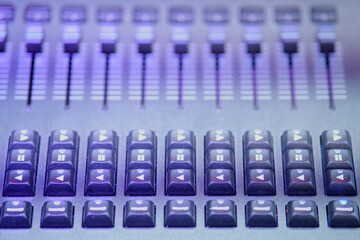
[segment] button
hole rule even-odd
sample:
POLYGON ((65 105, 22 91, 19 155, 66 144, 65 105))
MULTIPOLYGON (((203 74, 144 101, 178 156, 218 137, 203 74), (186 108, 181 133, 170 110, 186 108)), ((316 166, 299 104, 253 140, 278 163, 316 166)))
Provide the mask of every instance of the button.
POLYGON ((235 181, 235 175, 233 170, 227 169, 211 169, 207 171, 206 180, 206 195, 234 195, 236 194, 235 181))
POLYGON ((204 16, 206 24, 207 23, 213 24, 222 23, 227 23, 229 19, 229 15, 228 11, 225 7, 221 7, 217 6, 218 7, 207 7, 205 10, 204 16))
POLYGON ((96 169, 94 170, 89 170, 87 174, 85 191, 85 195, 90 196, 114 196, 116 192, 116 176, 114 171, 109 169, 96 169))
POLYGON ((122 21, 123 19, 123 12, 121 8, 111 7, 100 7, 98 11, 98 21, 104 23, 118 23, 122 21))
POLYGON ((152 201, 144 200, 132 200, 126 202, 124 210, 124 227, 155 227, 155 206, 153 202, 152 201))
POLYGON ((62 149, 51 150, 50 155, 47 167, 48 170, 61 169, 75 170, 76 168, 76 160, 77 156, 73 150, 63 149, 62 149))
POLYGON ((167 163, 167 170, 172 169, 190 169, 195 170, 195 155, 193 151, 188 149, 173 149, 168 151, 167 151, 166 155, 167 163))
POLYGON ((225 149, 214 149, 207 152, 205 157, 206 161, 206 168, 209 169, 230 169, 235 170, 235 162, 234 155, 233 151, 225 149))
POLYGON ((170 9, 169 20, 171 23, 178 24, 188 24, 193 22, 194 18, 193 10, 191 8, 187 7, 173 7, 171 8, 170 9))
POLYGON ((0 6, 0 21, 12 21, 14 17, 14 10, 13 6, 7 5, 4 5, 0 6))
POLYGON ((86 19, 86 11, 84 7, 64 7, 62 13, 62 21, 65 22, 84 22, 86 19))
POLYGON ((273 147, 273 139, 270 132, 266 130, 250 130, 245 133, 243 137, 244 145, 244 149, 260 148, 263 149, 272 149, 273 147))
POLYGON ((61 130, 56 130, 51 133, 50 140, 49 148, 54 149, 71 149, 76 150, 78 147, 79 137, 76 131, 68 130, 65 129, 61 130))
POLYGON ((337 16, 336 12, 335 7, 331 6, 327 5, 329 6, 325 6, 313 7, 311 11, 312 21, 318 23, 333 23, 337 21, 337 16))
POLYGON ((22 149, 18 149, 16 150, 11 150, 8 157, 8 161, 6 169, 9 170, 17 170, 21 169, 35 171, 37 163, 38 157, 38 156, 36 152, 32 150, 22 149))
POLYGON ((157 13, 157 9, 154 7, 150 7, 150 6, 148 7, 136 7, 134 10, 133 15, 133 19, 135 23, 153 23, 157 22, 158 15, 157 13))
POLYGON ((285 181, 286 189, 286 194, 290 196, 305 196, 316 195, 316 189, 315 174, 313 170, 307 169, 290 169, 286 171, 286 183, 285 181))
POLYGON ((353 196, 357 195, 356 185, 355 180, 354 172, 352 170, 340 169, 335 170, 331 169, 326 171, 325 176, 326 190, 326 194, 332 196, 353 196))
POLYGON ((252 200, 247 203, 245 208, 246 212, 246 223, 247 227, 278 227, 277 208, 274 202, 270 200, 252 200))
POLYGON ((72 228, 73 226, 73 215, 74 209, 72 203, 68 201, 59 201, 55 200, 57 201, 49 201, 45 202, 42 208, 41 223, 41 227, 44 228, 72 228))
POLYGON ((165 211, 165 218, 164 223, 165 227, 195 227, 196 225, 196 208, 194 202, 189 200, 170 200, 166 202, 165 211))
POLYGON ((234 138, 233 134, 229 131, 225 130, 212 130, 214 131, 209 131, 206 133, 205 140, 205 151, 207 151, 211 149, 234 149, 234 138))
POLYGON ((305 130, 300 130, 294 129, 296 130, 289 130, 284 132, 282 136, 282 146, 283 150, 294 149, 312 149, 312 140, 309 132, 305 130))
POLYGON ((284 165, 285 169, 312 169, 314 168, 313 157, 311 151, 307 149, 291 149, 286 151, 284 154, 284 165))
POLYGON ((154 132, 149 130, 134 130, 129 133, 129 134, 127 138, 127 148, 128 150, 137 149, 150 149, 155 150, 156 148, 156 136, 154 132))
POLYGON ((3 202, 1 210, 0 223, 0 227, 3 228, 31 228, 32 222, 32 214, 33 210, 32 206, 30 202, 22 201, 5 201, 7 202, 3 202))
POLYGON ((139 149, 135 150, 131 150, 128 152, 127 161, 127 169, 150 169, 155 170, 155 155, 153 150, 143 149, 139 149))
POLYGON ((35 192, 35 175, 34 171, 28 170, 11 170, 6 173, 3 196, 34 196, 35 192))
POLYGON ((280 7, 276 8, 276 22, 284 24, 289 23, 299 23, 301 18, 301 16, 300 11, 298 7, 291 7, 285 6, 287 7, 280 7))
POLYGON ((136 196, 140 196, 155 195, 156 193, 155 178, 155 174, 153 170, 149 169, 135 169, 133 170, 128 170, 126 180, 126 188, 125 195, 136 196))
POLYGON ((249 24, 248 23, 252 24, 253 23, 263 23, 264 21, 265 16, 264 15, 264 9, 260 7, 255 7, 243 7, 241 10, 240 14, 240 18, 241 22, 245 23, 249 24))
POLYGON ((327 207, 328 221, 328 223, 330 227, 339 228, 347 228, 360 227, 359 211, 357 203, 353 201, 343 200, 334 200, 336 201, 331 201, 327 207))
POLYGON ((75 187, 76 179, 75 172, 72 170, 59 169, 57 170, 50 170, 47 172, 47 176, 44 194, 46 196, 74 196, 75 194, 75 187))
POLYGON ((192 131, 186 130, 172 130, 167 134, 166 139, 166 149, 190 149, 195 150, 195 137, 192 131))
POLYGON ((117 133, 111 130, 96 130, 91 132, 88 140, 89 142, 88 148, 91 149, 111 149, 116 150, 118 145, 118 138, 117 133))
POLYGON ((251 169, 247 171, 246 177, 245 190, 247 195, 252 195, 256 196, 263 195, 275 195, 276 193, 276 189, 274 172, 272 170, 266 169, 251 169))
POLYGON ((84 207, 82 226, 85 228, 104 228, 108 227, 109 228, 114 227, 115 206, 114 205, 112 201, 104 200, 89 200, 91 201, 86 201, 84 207))
POLYGON ((246 151, 245 158, 245 165, 246 169, 269 169, 274 170, 274 159, 272 151, 268 149, 251 149, 246 151))
POLYGON ((46 22, 50 20, 50 8, 45 6, 29 6, 26 8, 25 15, 25 20, 29 22, 46 22))
POLYGON ((231 200, 211 200, 206 203, 205 210, 205 223, 206 227, 236 227, 237 225, 237 220, 236 207, 235 203, 231 200))
POLYGON ((329 150, 326 150, 323 157, 324 161, 324 166, 325 170, 332 169, 347 169, 352 170, 354 169, 353 162, 352 152, 350 150, 342 149, 333 149, 329 150))
POLYGON ((115 171, 116 169, 116 161, 117 163, 116 155, 114 150, 104 149, 97 149, 95 150, 90 150, 89 155, 88 164, 87 168, 90 170, 95 169, 110 169, 115 171))
POLYGON ((182 196, 195 195, 196 193, 195 177, 195 173, 193 170, 189 169, 176 169, 172 170, 167 171, 167 178, 166 176, 167 181, 166 186, 166 194, 169 195, 182 196))
POLYGON ((37 151, 39 150, 40 137, 37 131, 27 130, 23 129, 25 130, 17 130, 13 131, 10 137, 9 150, 16 149, 29 149, 37 151))
POLYGON ((352 149, 351 138, 349 132, 345 130, 327 130, 329 131, 324 131, 321 136, 321 140, 322 148, 323 150, 328 149, 352 149))
POLYGON ((289 201, 286 207, 287 219, 287 223, 288 227, 319 227, 319 223, 318 208, 315 202, 314 201, 306 200, 298 200, 294 201, 289 201))

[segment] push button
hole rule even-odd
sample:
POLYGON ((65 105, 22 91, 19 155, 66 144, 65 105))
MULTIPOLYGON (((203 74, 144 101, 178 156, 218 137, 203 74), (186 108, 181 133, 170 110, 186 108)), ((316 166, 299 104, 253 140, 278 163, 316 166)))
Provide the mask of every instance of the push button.
POLYGON ((72 203, 68 201, 48 201, 46 202, 45 202, 42 209, 41 226, 43 228, 71 228, 73 225, 73 213, 74 211, 72 203))
POLYGON ((274 159, 272 151, 268 149, 251 149, 246 151, 245 158, 245 163, 246 169, 269 169, 274 170, 274 159))
POLYGON ((46 184, 45 189, 44 195, 47 196, 74 196, 75 194, 75 187, 76 179, 75 172, 72 170, 59 169, 57 170, 49 170, 47 174, 46 184))
POLYGON ((334 200, 336 201, 331 201, 327 207, 328 219, 328 223, 330 227, 339 228, 351 228, 360 227, 359 211, 357 203, 353 201, 343 200, 334 200))
POLYGON ((155 155, 153 150, 143 149, 139 149, 135 150, 131 150, 128 152, 127 163, 127 169, 150 169, 155 170, 155 155))
POLYGON ((85 195, 90 196, 114 196, 116 192, 116 178, 115 173, 113 170, 107 169, 97 169, 93 170, 89 170, 87 174, 85 191, 85 195))
POLYGON ((156 148, 156 136, 154 132, 149 130, 134 130, 129 133, 129 134, 127 138, 127 148, 128 150, 137 149, 148 149, 155 150, 156 148))
POLYGON ((169 170, 167 173, 166 194, 169 195, 182 196, 195 195, 196 193, 195 177, 195 173, 193 170, 189 169, 176 169, 172 170, 169 170))
POLYGON ((277 227, 278 225, 277 212, 277 208, 274 202, 269 200, 252 200, 254 201, 249 201, 246 206, 246 225, 249 227, 277 227))
POLYGON ((155 206, 153 202, 152 201, 142 200, 134 200, 126 202, 124 210, 124 227, 155 227, 155 206))
POLYGON ((352 149, 352 147, 350 135, 348 131, 344 130, 327 130, 329 131, 324 131, 321 136, 321 140, 322 148, 323 150, 328 149, 352 149))
POLYGON ((192 131, 186 130, 171 130, 166 137, 166 149, 190 149, 194 150, 195 148, 195 137, 192 131))
POLYGON ((184 149, 171 149, 173 150, 168 150, 166 154, 167 164, 167 170, 174 169, 190 169, 195 170, 195 155, 193 151, 194 150, 184 149))
POLYGON ((206 133, 205 140, 205 151, 207 151, 211 149, 229 149, 233 150, 234 148, 234 138, 233 134, 229 131, 225 130, 212 130, 214 131, 209 131, 206 133))
POLYGON ((309 169, 290 169, 286 171, 286 194, 290 196, 305 196, 316 195, 316 188, 315 175, 313 170, 309 169))
POLYGON ((75 150, 79 147, 78 146, 79 137, 76 131, 68 130, 62 129, 64 130, 56 130, 51 133, 50 140, 49 148, 54 149, 71 149, 75 150))
POLYGON ((23 149, 16 149, 18 150, 13 150, 9 153, 7 166, 6 169, 9 170, 17 170, 21 169, 35 171, 37 166, 37 161, 38 157, 37 153, 33 150, 23 149))
POLYGON ((259 148, 264 149, 272 149, 273 147, 273 139, 270 132, 266 130, 250 130, 245 133, 243 137, 244 143, 244 148, 247 149, 259 148))
POLYGON ((30 202, 22 201, 7 201, 2 204, 0 219, 0 227, 3 228, 31 228, 32 222, 32 214, 33 210, 32 206, 30 202))
POLYGON ((109 169, 115 171, 116 169, 116 161, 117 163, 116 155, 114 150, 104 149, 97 149, 95 150, 90 150, 87 169, 91 170, 96 169, 109 169))
POLYGON ((353 159, 351 151, 346 149, 332 149, 330 150, 326 150, 324 153, 324 158, 323 156, 324 162, 324 166, 325 170, 334 169, 345 169, 354 170, 353 161, 353 159))
POLYGON ((35 192, 35 175, 34 171, 28 170, 11 170, 7 172, 5 179, 3 195, 6 196, 34 196, 35 192))
POLYGON ((296 201, 291 201, 287 204, 286 208, 287 218, 287 223, 288 227, 307 227, 312 228, 319 227, 319 222, 318 209, 316 204, 314 201, 306 200, 298 200, 296 201))
POLYGON ((47 166, 48 170, 62 169, 75 170, 76 168, 76 156, 74 150, 62 149, 55 149, 57 150, 52 150, 50 153, 50 157, 48 161, 48 165, 47 166))
POLYGON ((207 152, 205 157, 206 161, 206 168, 209 169, 230 169, 235 170, 235 163, 234 154, 231 150, 225 149, 214 149, 207 152))
POLYGON ((96 130, 91 132, 88 141, 89 141, 88 148, 91 149, 113 149, 113 150, 117 149, 118 141, 117 133, 111 130, 96 130))
POLYGON ((155 174, 153 170, 149 169, 135 169, 133 170, 128 170, 126 180, 126 186, 125 195, 136 196, 142 196, 155 195, 156 191, 155 180, 155 174))
POLYGON ((83 213, 83 220, 82 224, 84 228, 109 228, 114 227, 115 206, 114 205, 112 201, 104 200, 89 200, 91 201, 86 201, 84 206, 83 213))
POLYGON ((287 169, 313 169, 314 167, 313 159, 311 151, 307 149, 291 149, 286 151, 284 155, 284 167, 287 169))
POLYGON ((300 130, 294 129, 296 130, 289 130, 284 132, 282 136, 282 144, 283 150, 294 149, 312 149, 312 140, 309 132, 305 130, 300 130))
POLYGON ((205 223, 206 227, 236 227, 237 225, 237 219, 236 208, 235 203, 231 200, 211 200, 206 203, 205 210, 205 223))
POLYGON ((272 170, 266 169, 251 169, 247 171, 246 176, 245 190, 247 195, 253 196, 266 195, 275 195, 276 193, 275 178, 274 173, 272 170))
POLYGON ((37 151, 39 150, 40 137, 38 133, 38 132, 30 130, 22 129, 24 130, 17 130, 13 131, 10 137, 9 150, 16 149, 29 149, 37 151))
POLYGON ((196 225, 196 208, 194 202, 189 200, 170 200, 166 202, 165 211, 165 218, 164 223, 165 227, 195 227, 196 225))
POLYGON ((234 171, 229 169, 210 169, 207 171, 206 182, 206 194, 209 195, 235 195, 236 193, 235 182, 235 178, 234 171))
POLYGON ((353 196, 357 195, 357 193, 354 172, 351 170, 341 169, 339 169, 335 170, 331 169, 326 171, 325 176, 325 182, 326 194, 332 196, 353 196))

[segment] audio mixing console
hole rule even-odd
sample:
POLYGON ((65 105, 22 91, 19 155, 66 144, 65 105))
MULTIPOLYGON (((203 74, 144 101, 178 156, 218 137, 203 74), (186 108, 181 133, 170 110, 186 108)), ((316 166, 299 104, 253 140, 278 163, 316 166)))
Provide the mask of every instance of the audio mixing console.
POLYGON ((154 0, 150 1, 94 0, 0 0, 0 193, 0 239, 8 240, 29 239, 207 239, 359 239, 360 229, 359 198, 360 182, 360 67, 360 2, 356 0, 259 0, 245 1, 223 0, 154 0))

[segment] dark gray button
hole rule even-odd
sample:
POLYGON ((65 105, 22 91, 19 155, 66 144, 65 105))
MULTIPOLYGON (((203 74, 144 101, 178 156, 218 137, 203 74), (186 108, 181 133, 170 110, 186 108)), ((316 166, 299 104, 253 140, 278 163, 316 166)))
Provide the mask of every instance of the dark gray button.
POLYGON ((71 202, 67 201, 62 201, 56 200, 54 201, 49 201, 45 202, 42 208, 41 223, 41 227, 44 228, 71 228, 73 225, 73 214, 74 210, 73 205, 71 202))
POLYGON ((127 171, 126 184, 125 195, 136 196, 143 196, 154 195, 156 194, 155 175, 154 170, 148 169, 132 169, 127 171))
POLYGON ((84 7, 65 7, 62 12, 62 21, 65 22, 84 22, 86 19, 86 11, 84 7))
POLYGON ((236 195, 235 175, 233 170, 229 169, 209 169, 208 171, 207 169, 206 182, 206 194, 209 195, 236 195))
POLYGON ((51 151, 48 159, 48 163, 47 168, 48 170, 63 169, 74 170, 76 169, 77 155, 76 155, 74 150, 64 149, 57 149, 51 151))
POLYGON ((196 193, 195 177, 195 173, 193 170, 189 169, 173 169, 167 171, 166 180, 167 180, 166 185, 166 194, 169 195, 182 196, 195 195, 196 193))
POLYGON ((86 180, 85 191, 85 195, 94 196, 114 196, 116 192, 116 176, 115 171, 114 171, 110 169, 95 169, 93 170, 89 170, 87 174, 86 180))
POLYGON ((155 206, 153 202, 152 201, 144 200, 132 200, 126 202, 124 210, 124 219, 123 221, 124 227, 155 227, 155 206))
POLYGON ((131 150, 128 152, 127 161, 127 169, 150 169, 155 170, 155 157, 156 157, 153 150, 145 149, 138 149, 136 150, 131 150))
POLYGON ((272 151, 268 149, 251 149, 246 151, 245 156, 245 168, 248 169, 269 169, 274 170, 274 159, 272 151))
POLYGON ((205 9, 204 16, 205 22, 211 24, 223 23, 227 23, 229 19, 229 16, 228 9, 224 7, 220 7, 216 6, 218 7, 208 7, 205 9))
POLYGON ((165 211, 165 216, 164 223, 165 227, 195 227, 196 225, 196 207, 193 201, 187 200, 170 200, 166 202, 165 211))
POLYGON ((149 130, 143 130, 139 129, 141 130, 134 130, 130 132, 127 138, 127 150, 138 149, 147 149, 156 150, 156 136, 154 132, 149 130))
POLYGON ((135 23, 156 23, 158 19, 157 9, 154 7, 150 7, 150 6, 148 7, 136 7, 134 10, 133 15, 133 19, 135 23))
POLYGON ((246 173, 245 187, 245 191, 247 195, 259 196, 260 195, 275 195, 276 193, 276 189, 275 178, 273 170, 265 169, 249 169, 246 173))
POLYGON ((229 149, 234 150, 234 137, 232 133, 230 131, 226 130, 213 130, 207 132, 205 138, 205 151, 207 151, 211 149, 229 149))
POLYGON ((88 165, 89 166, 87 166, 89 170, 96 169, 110 169, 115 171, 116 169, 116 164, 117 160, 116 158, 116 154, 114 150, 106 149, 97 149, 95 150, 90 150, 89 154, 88 165))
POLYGON ((38 132, 31 130, 21 129, 23 130, 17 130, 13 131, 10 137, 9 148, 9 150, 16 149, 31 149, 37 151, 39 150, 40 138, 38 132))
POLYGON ((7 202, 3 202, 1 210, 0 221, 0 227, 3 228, 31 228, 32 222, 32 215, 33 209, 31 203, 26 201, 5 201, 7 202))
POLYGON ((342 169, 330 169, 325 172, 325 186, 326 194, 332 196, 353 196, 357 195, 356 185, 354 172, 352 170, 342 169))
POLYGON ((252 7, 243 7, 240 11, 240 20, 241 22, 249 24, 254 23, 263 23, 265 18, 264 14, 264 10, 263 8, 254 6, 255 7, 250 6, 252 7))
POLYGON ((321 136, 321 140, 322 148, 323 150, 330 149, 352 149, 351 138, 349 132, 345 130, 327 130, 329 131, 324 131, 321 136))
POLYGON ((284 154, 284 165, 285 169, 313 169, 314 165, 312 153, 310 150, 306 149, 289 149, 291 150, 286 150, 284 154))
POLYGON ((287 204, 286 208, 287 218, 287 225, 290 227, 310 227, 312 228, 319 227, 319 223, 318 208, 315 202, 314 201, 306 200, 294 200, 296 201, 291 201, 287 204))
POLYGON ((231 200, 211 200, 206 203, 205 210, 205 226, 208 227, 236 227, 237 225, 237 218, 236 207, 235 203, 231 200))
POLYGON ((193 132, 188 130, 172 130, 167 134, 166 139, 166 149, 190 149, 195 150, 195 137, 193 132))
POLYGON ((284 151, 290 149, 312 149, 312 140, 309 132, 305 130, 301 130, 296 129, 292 130, 288 130, 283 133, 282 138, 282 147, 284 151))
POLYGON ((286 183, 285 181, 286 189, 286 194, 290 196, 305 196, 316 195, 316 189, 315 174, 313 170, 311 169, 290 169, 286 171, 286 183))
POLYGON ((195 154, 193 150, 187 149, 173 149, 168 151, 167 150, 166 156, 167 166, 167 170, 174 169, 190 169, 195 170, 196 166, 195 165, 195 154))
POLYGON ((22 170, 20 169, 26 170, 30 170, 35 171, 35 170, 37 166, 38 155, 34 150, 22 149, 18 149, 16 150, 12 150, 8 155, 8 160, 6 169, 9 170, 22 170))
POLYGON ((118 141, 118 137, 115 131, 109 130, 96 130, 91 132, 88 141, 88 148, 91 149, 111 149, 115 150, 117 149, 118 141))
POLYGON ((311 11, 312 21, 318 23, 333 23, 337 21, 337 16, 335 7, 331 6, 322 6, 318 7, 313 7, 311 11))
POLYGON ((172 7, 171 9, 170 7, 169 21, 176 24, 177 23, 182 24, 189 23, 193 22, 194 17, 193 14, 193 10, 189 7, 172 7))
POLYGON ((354 170, 352 153, 351 150, 341 149, 333 149, 329 150, 326 150, 323 157, 325 170, 334 169, 345 169, 354 170))
POLYGON ((30 170, 11 170, 6 173, 4 186, 3 195, 6 196, 34 196, 35 192, 35 172, 30 170))
POLYGON ((358 206, 356 202, 347 200, 334 200, 336 201, 331 201, 327 207, 328 221, 328 223, 330 227, 339 228, 351 228, 360 227, 360 223, 359 212, 358 206))
POLYGON ((243 137, 244 150, 257 148, 266 149, 272 149, 273 147, 273 140, 272 136, 270 132, 266 130, 250 130, 245 133, 243 137))
POLYGON ((74 170, 60 169, 56 170, 48 170, 47 173, 46 183, 44 193, 44 195, 49 196, 74 196, 75 194, 76 175, 74 170))
POLYGON ((98 20, 99 22, 108 23, 118 23, 122 21, 123 19, 123 12, 121 8, 113 7, 100 7, 98 11, 98 20))
POLYGON ((51 149, 71 149, 76 150, 78 149, 78 145, 79 137, 76 131, 63 129, 64 130, 56 130, 51 133, 49 147, 51 149))
POLYGON ((285 6, 287 7, 280 7, 276 8, 276 22, 281 23, 299 23, 301 18, 300 11, 298 7, 289 7, 285 6))
POLYGON ((114 205, 112 201, 104 200, 89 200, 91 201, 86 201, 84 206, 83 213, 83 219, 82 224, 84 228, 109 228, 114 227, 115 206, 114 205))
POLYGON ((249 201, 246 205, 246 225, 249 227, 278 227, 277 208, 274 202, 270 200, 251 200, 253 201, 249 201))
POLYGON ((205 158, 206 164, 206 168, 209 169, 230 169, 235 170, 235 159, 233 151, 226 149, 214 149, 207 152, 205 158))

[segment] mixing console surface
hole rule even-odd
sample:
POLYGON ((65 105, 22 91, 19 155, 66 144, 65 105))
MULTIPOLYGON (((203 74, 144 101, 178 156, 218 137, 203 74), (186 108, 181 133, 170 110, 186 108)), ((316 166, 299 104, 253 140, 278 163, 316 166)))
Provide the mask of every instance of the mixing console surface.
POLYGON ((346 4, 333 0, 298 1, 290 0, 218 1, 214 0, 152 1, 77 0, 69 1, 24 0, 20 1, 0 0, 0 193, 0 239, 21 239, 25 236, 31 239, 156 239, 160 238, 187 239, 358 239, 360 225, 359 201, 360 127, 356 124, 360 118, 359 95, 360 30, 355 26, 359 20, 360 1, 348 0, 346 4))

